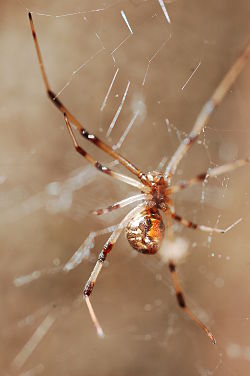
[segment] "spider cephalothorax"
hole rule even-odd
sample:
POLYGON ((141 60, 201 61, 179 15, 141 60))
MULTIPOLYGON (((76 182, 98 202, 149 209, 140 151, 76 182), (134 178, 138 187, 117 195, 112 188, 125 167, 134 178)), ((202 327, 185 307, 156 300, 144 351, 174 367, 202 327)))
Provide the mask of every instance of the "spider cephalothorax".
POLYGON ((159 209, 165 211, 167 210, 169 199, 167 191, 168 186, 168 182, 164 178, 163 174, 157 171, 153 171, 145 174, 141 180, 150 190, 149 191, 152 197, 152 201, 155 206, 159 209))
MULTIPOLYGON (((96 317, 89 298, 105 261, 119 237, 124 228, 126 228, 127 238, 133 248, 142 253, 153 254, 158 251, 164 234, 165 228, 160 212, 161 210, 166 217, 169 240, 173 242, 173 230, 171 224, 172 218, 186 227, 211 232, 224 233, 228 230, 219 229, 193 223, 177 214, 169 196, 190 186, 204 182, 207 176, 214 177, 250 163, 250 158, 240 159, 222 166, 216 167, 189 180, 180 183, 174 186, 170 184, 170 179, 175 173, 179 163, 197 139, 215 109, 219 105, 245 65, 250 53, 250 43, 244 50, 202 109, 189 135, 183 140, 170 160, 163 175, 155 171, 144 174, 141 170, 94 135, 89 133, 74 116, 54 94, 50 87, 44 67, 41 54, 36 35, 31 13, 29 13, 30 24, 44 84, 49 98, 62 113, 76 151, 80 154, 99 171, 140 190, 141 193, 127 198, 106 208, 95 210, 94 214, 101 215, 131 204, 142 201, 126 215, 109 237, 100 253, 94 268, 84 288, 83 295, 88 307, 91 317, 99 335, 103 337, 103 331, 96 317), (75 125, 80 135, 101 149, 122 165, 135 176, 140 181, 115 171, 97 161, 78 144, 70 123, 75 125)), ((179 306, 185 311, 187 315, 199 325, 211 340, 215 344, 215 338, 209 330, 187 306, 177 276, 175 261, 172 258, 169 262, 169 267, 179 306)), ((77 251, 77 257, 72 257, 71 267, 79 264, 79 258, 83 258, 81 252, 77 251)))

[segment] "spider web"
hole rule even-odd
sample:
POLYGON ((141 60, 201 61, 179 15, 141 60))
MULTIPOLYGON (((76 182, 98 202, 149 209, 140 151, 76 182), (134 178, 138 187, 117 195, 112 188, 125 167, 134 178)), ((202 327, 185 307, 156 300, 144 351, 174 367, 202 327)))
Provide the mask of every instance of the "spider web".
MULTIPOLYGON (((177 266, 186 300, 192 310, 210 327, 218 340, 215 348, 177 306, 167 267, 161 258, 142 256, 130 249, 125 238, 121 237, 109 258, 95 288, 92 301, 107 336, 103 342, 97 338, 86 308, 82 303, 81 290, 108 235, 105 231, 94 239, 93 233, 117 224, 129 209, 123 209, 98 218, 90 215, 89 210, 108 205, 136 193, 126 185, 102 176, 75 153, 68 137, 62 117, 46 98, 27 18, 26 8, 32 12, 48 78, 54 92, 85 126, 144 171, 164 168, 175 150, 191 129, 199 111, 246 43, 249 31, 246 0, 201 2, 132 0, 85 1, 18 1, 1 4, 5 19, 1 38, 3 49, 2 81, 3 93, 1 116, 4 134, 0 141, 2 157, 0 177, 1 192, 2 286, 2 371, 3 375, 124 375, 247 375, 250 362, 248 289, 249 281, 249 166, 175 195, 176 212, 195 222, 210 226, 227 227, 241 219, 239 224, 223 236, 192 231, 174 224, 175 234, 188 248, 188 256, 177 266), (83 241, 84 259, 79 266, 67 273, 61 270, 83 241)), ((248 65, 176 172, 175 181, 192 177, 213 167, 249 155, 249 89, 247 85, 248 65)), ((94 157, 120 172, 125 170, 93 146, 79 140, 94 157)))

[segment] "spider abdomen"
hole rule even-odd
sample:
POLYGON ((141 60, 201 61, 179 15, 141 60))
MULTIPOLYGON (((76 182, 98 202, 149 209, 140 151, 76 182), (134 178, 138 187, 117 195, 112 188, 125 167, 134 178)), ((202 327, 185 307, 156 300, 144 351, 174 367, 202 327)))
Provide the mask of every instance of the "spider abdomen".
POLYGON ((145 254, 155 254, 159 250, 163 236, 164 236, 165 228, 162 218, 158 210, 145 209, 134 217, 126 227, 126 235, 129 242, 132 247, 139 252, 145 254))

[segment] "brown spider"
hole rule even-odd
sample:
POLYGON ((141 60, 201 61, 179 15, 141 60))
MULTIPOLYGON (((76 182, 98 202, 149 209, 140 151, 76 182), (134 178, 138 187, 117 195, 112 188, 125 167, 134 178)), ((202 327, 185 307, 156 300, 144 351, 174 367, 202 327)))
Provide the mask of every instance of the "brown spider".
MULTIPOLYGON (((104 209, 98 209, 92 213, 100 215, 128 205, 135 202, 143 201, 129 212, 115 229, 105 244, 100 254, 93 270, 84 288, 83 295, 86 302, 93 322, 100 337, 104 335, 101 327, 97 319, 89 299, 104 262, 115 244, 123 229, 126 229, 127 238, 131 246, 139 252, 145 254, 154 254, 159 250, 165 229, 160 210, 164 215, 169 239, 173 241, 172 218, 188 228, 211 232, 224 233, 229 229, 220 229, 196 224, 176 214, 175 209, 170 197, 173 194, 195 184, 203 182, 207 176, 214 177, 249 163, 250 158, 240 159, 228 164, 213 168, 187 181, 183 181, 176 185, 171 185, 171 180, 181 160, 197 139, 215 109, 219 105, 247 62, 250 52, 250 44, 248 44, 214 92, 210 99, 206 102, 198 116, 191 132, 181 143, 172 157, 166 169, 164 174, 156 171, 144 173, 133 164, 95 136, 89 133, 61 102, 50 88, 44 67, 35 31, 31 13, 29 13, 29 19, 38 59, 43 79, 48 96, 56 106, 64 114, 64 119, 75 148, 87 161, 100 171, 118 180, 122 181, 139 189, 141 193, 116 203, 104 209), (114 171, 95 160, 78 144, 72 130, 70 122, 74 124, 81 135, 117 160, 139 179, 139 181, 114 171)), ((194 314, 187 306, 177 276, 175 262, 172 258, 169 262, 169 267, 179 306, 185 311, 187 315, 199 325, 215 345, 216 341, 211 332, 194 314)))

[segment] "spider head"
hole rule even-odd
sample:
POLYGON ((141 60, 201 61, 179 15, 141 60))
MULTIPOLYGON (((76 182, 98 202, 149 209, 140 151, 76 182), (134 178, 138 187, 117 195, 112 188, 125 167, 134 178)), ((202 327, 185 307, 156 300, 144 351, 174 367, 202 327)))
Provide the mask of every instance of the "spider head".
POLYGON ((144 175, 143 175, 142 179, 141 179, 144 184, 150 187, 161 186, 165 186, 165 182, 163 174, 157 171, 151 171, 153 172, 148 172, 144 175))

